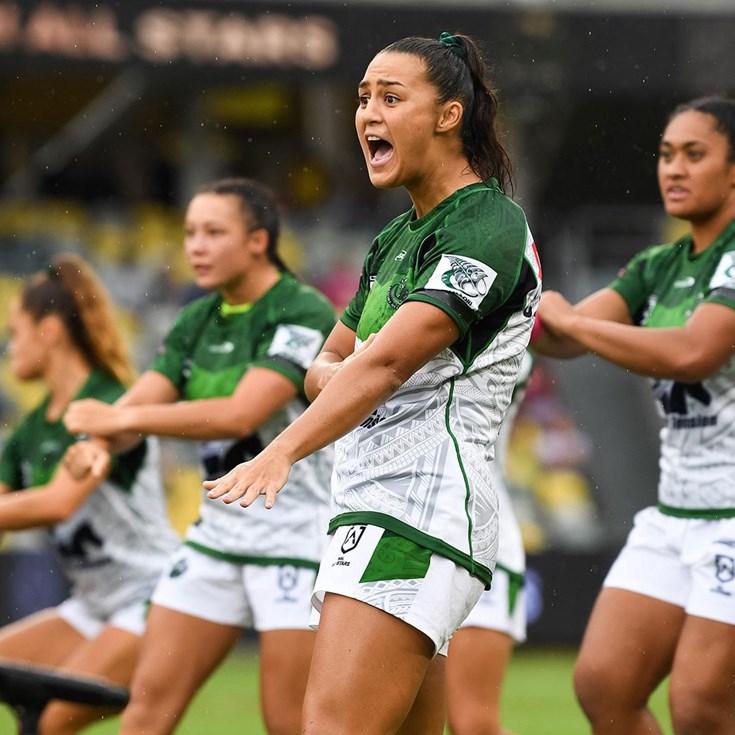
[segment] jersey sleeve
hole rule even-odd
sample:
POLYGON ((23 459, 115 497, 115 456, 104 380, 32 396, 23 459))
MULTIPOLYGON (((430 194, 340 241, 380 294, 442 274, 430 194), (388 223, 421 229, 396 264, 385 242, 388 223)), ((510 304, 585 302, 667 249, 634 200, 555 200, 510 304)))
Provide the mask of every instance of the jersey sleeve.
POLYGON ((309 286, 300 285, 288 303, 282 304, 276 319, 271 320, 262 335, 262 339, 258 343, 251 367, 265 367, 277 371, 293 382, 299 392, 303 392, 305 374, 318 354, 326 338, 334 326, 336 318, 333 308, 326 299, 309 286))
POLYGON ((648 304, 648 300, 653 285, 651 281, 651 266, 652 256, 656 251, 660 250, 660 246, 653 246, 633 256, 624 267, 619 270, 617 275, 608 287, 622 296, 628 308, 629 313, 635 324, 640 324, 644 312, 648 304))
POLYGON ((377 238, 373 243, 364 261, 362 270, 356 294, 344 310, 340 317, 340 321, 352 330, 356 332, 357 328, 373 279, 372 266, 374 262, 379 245, 377 238))
POLYGON ((704 296, 704 303, 715 303, 735 309, 735 241, 730 247, 730 249, 724 252, 710 281, 704 296))
POLYGON ((482 222, 482 213, 463 212, 463 221, 453 221, 450 217, 422 246, 416 266, 414 289, 405 300, 431 303, 446 312, 458 326, 461 334, 465 334, 473 324, 500 308, 515 291, 523 266, 526 252, 532 249, 532 239, 522 212, 518 209, 516 215, 508 218, 502 226, 485 214, 482 222))
POLYGON ((19 453, 19 447, 18 436, 19 428, 8 437, 0 454, 0 482, 14 490, 21 489, 23 486, 21 464, 19 453))
POLYGON ((150 369, 160 373, 170 380, 172 384, 182 392, 187 379, 187 368, 193 345, 193 335, 196 331, 185 309, 179 315, 173 326, 167 334, 159 348, 150 369))

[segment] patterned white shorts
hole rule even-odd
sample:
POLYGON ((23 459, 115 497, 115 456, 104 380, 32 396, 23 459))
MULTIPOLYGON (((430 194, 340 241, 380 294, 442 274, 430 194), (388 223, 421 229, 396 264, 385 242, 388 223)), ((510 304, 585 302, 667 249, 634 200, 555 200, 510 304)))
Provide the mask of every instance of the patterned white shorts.
POLYGON ((446 655, 449 639, 475 604, 483 591, 483 583, 450 560, 380 527, 365 525, 337 527, 324 555, 314 587, 312 625, 318 627, 319 614, 326 593, 331 592, 362 601, 395 616, 423 633, 433 641, 436 653, 446 655))

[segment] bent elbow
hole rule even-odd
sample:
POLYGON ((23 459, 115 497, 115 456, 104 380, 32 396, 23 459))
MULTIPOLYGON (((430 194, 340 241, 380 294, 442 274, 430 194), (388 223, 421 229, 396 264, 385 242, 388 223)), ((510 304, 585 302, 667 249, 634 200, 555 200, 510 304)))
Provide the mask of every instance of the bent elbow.
POLYGON ((709 377, 716 371, 719 366, 712 363, 712 361, 703 356, 693 353, 686 355, 682 355, 680 360, 673 366, 671 377, 676 380, 683 383, 694 383, 699 382, 709 377))

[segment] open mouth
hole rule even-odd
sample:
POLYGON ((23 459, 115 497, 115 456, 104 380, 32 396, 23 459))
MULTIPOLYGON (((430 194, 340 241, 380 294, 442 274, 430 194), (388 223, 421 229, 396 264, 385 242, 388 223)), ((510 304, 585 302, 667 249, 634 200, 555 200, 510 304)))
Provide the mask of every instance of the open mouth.
POLYGON ((376 136, 368 136, 367 139, 368 148, 370 155, 370 162, 373 164, 379 164, 388 160, 393 155, 393 146, 386 141, 376 136))

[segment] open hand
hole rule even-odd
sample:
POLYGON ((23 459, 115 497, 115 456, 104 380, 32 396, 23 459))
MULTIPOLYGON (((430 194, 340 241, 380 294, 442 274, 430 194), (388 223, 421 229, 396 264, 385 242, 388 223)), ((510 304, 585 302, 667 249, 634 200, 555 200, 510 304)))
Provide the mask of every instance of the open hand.
POLYGON ((291 462, 271 448, 267 448, 252 460, 239 464, 223 476, 215 480, 203 482, 203 486, 208 492, 208 498, 219 499, 228 504, 240 499, 240 505, 247 508, 260 494, 265 496, 265 507, 269 509, 274 506, 277 494, 284 486, 290 473, 291 462))

